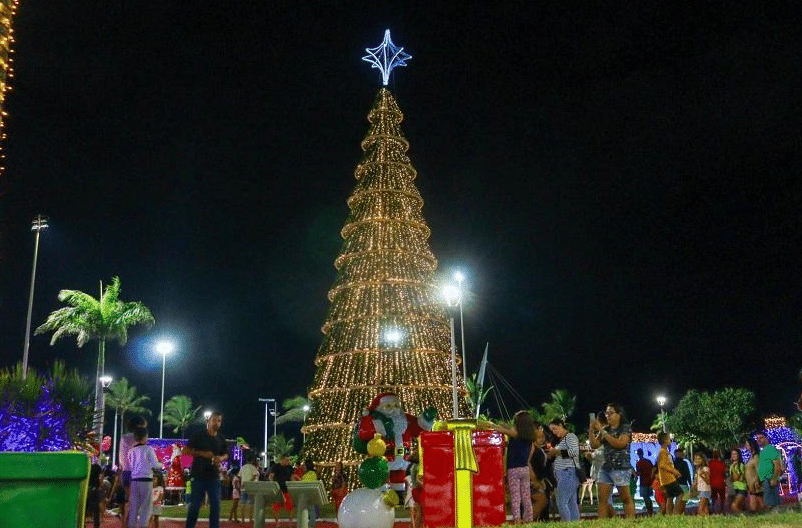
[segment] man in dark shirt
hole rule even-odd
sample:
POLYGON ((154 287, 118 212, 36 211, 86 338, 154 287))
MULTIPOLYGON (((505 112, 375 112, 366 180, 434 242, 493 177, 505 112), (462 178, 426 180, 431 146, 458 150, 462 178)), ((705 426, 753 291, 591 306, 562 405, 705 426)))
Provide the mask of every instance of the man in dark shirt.
POLYGON ((691 476, 690 469, 687 462, 684 458, 684 449, 680 447, 677 447, 674 454, 674 463, 675 467, 681 474, 681 476, 677 478, 677 482, 682 486, 684 491, 688 493, 691 482, 691 476))
POLYGON ((639 491, 646 507, 648 516, 653 516, 653 506, 651 498, 652 494, 652 483, 654 472, 654 467, 651 461, 644 457, 643 448, 638 448, 636 452, 639 458, 638 462, 636 464, 636 472, 639 478, 639 491))
POLYGON ((197 521, 198 514, 205 494, 208 494, 210 511, 209 518, 209 528, 219 528, 219 522, 221 491, 220 487, 219 472, 220 464, 228 458, 225 438, 219 431, 222 421, 222 414, 218 412, 213 412, 206 421, 206 429, 193 435, 181 453, 193 457, 191 469, 192 482, 190 502, 187 512, 186 528, 194 528, 197 521))
POLYGON ((293 479, 293 468, 288 456, 283 456, 280 460, 278 464, 274 464, 270 469, 269 480, 277 482, 284 498, 284 503, 274 503, 272 507, 277 526, 279 513, 282 506, 289 512, 293 511, 294 506, 287 489, 286 482, 293 479))

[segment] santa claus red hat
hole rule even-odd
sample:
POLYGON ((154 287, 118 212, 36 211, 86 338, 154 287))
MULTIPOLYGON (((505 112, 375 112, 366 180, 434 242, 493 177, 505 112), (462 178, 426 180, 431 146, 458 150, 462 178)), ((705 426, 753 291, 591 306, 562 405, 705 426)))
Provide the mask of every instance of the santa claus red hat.
POLYGON ((377 410, 378 406, 382 404, 387 398, 392 397, 397 399, 398 398, 396 394, 391 392, 384 392, 386 393, 381 393, 374 397, 367 409, 368 412, 375 411, 377 410))

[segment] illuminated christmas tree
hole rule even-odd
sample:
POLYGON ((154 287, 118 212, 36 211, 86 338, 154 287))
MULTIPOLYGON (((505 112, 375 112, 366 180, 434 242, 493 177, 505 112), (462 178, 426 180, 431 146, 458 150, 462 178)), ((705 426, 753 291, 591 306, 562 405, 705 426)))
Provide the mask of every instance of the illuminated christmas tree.
MULTIPOLYGON (((10 55, 12 51, 13 37, 12 21, 18 4, 18 0, 0 0, 0 153, 2 150, 2 143, 6 136, 4 129, 6 113, 4 109, 5 95, 9 89, 8 80, 13 74, 10 55)), ((0 174, 4 169, 4 162, 0 162, 0 174)), ((4 155, 0 155, 0 158, 4 158, 4 155)))
MULTIPOLYGON (((356 186, 347 201, 350 213, 341 232, 345 243, 334 264, 339 274, 328 294, 331 305, 322 329, 323 337, 315 362, 317 369, 309 394, 311 409, 303 429, 306 434, 304 453, 325 468, 324 475, 339 460, 352 468, 364 458, 352 449, 352 430, 364 409, 379 392, 394 392, 400 397, 407 412, 418 414, 428 407, 436 407, 441 419, 452 416, 452 374, 449 319, 435 275, 437 262, 428 244, 430 231, 422 215, 423 201, 414 183, 417 174, 406 153, 410 146, 399 128, 403 115, 390 91, 384 86, 379 91, 368 117, 371 126, 361 145, 364 153, 355 170, 356 186)), ((410 57, 390 43, 388 31, 384 40, 398 66, 410 57)), ((380 66, 385 84, 391 67, 380 66)), ((375 57, 381 53, 381 47, 367 51, 375 57)), ((461 414, 468 409, 460 397, 461 414)), ((459 375, 459 390, 465 392, 459 375)))

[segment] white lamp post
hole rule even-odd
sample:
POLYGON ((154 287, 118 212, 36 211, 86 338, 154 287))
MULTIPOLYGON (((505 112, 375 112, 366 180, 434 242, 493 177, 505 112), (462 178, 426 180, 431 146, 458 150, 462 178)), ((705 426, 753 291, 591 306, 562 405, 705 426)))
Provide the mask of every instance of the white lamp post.
POLYGON ((262 454, 264 457, 264 463, 266 468, 268 464, 267 454, 268 448, 268 415, 269 409, 268 404, 272 402, 275 406, 275 399, 271 398, 259 398, 259 401, 265 403, 264 433, 264 451, 262 454))
POLYGON ((204 418, 207 422, 208 421, 212 414, 212 411, 208 410, 204 412, 204 418))
POLYGON ((161 402, 160 411, 160 421, 159 438, 163 439, 163 417, 164 407, 165 385, 166 356, 174 350, 174 346, 171 342, 161 341, 156 346, 156 351, 162 355, 163 364, 162 375, 161 402))
POLYGON ((105 393, 108 392, 108 388, 114 379, 108 375, 104 375, 99 378, 98 379, 102 387, 103 401, 104 402, 101 413, 101 416, 99 417, 100 423, 99 432, 100 430, 100 438, 97 438, 98 444, 99 446, 102 442, 104 417, 105 413, 105 393))
POLYGON ((461 301, 462 297, 462 283, 465 278, 464 274, 460 271, 454 272, 454 278, 457 282, 458 287, 460 291, 459 309, 460 319, 461 341, 461 346, 462 366, 464 383, 467 379, 465 346, 463 312, 463 305, 461 301))
POLYGON ((38 214, 32 223, 31 231, 35 231, 35 244, 32 268, 28 308, 27 315, 23 357, 22 374, 24 380, 27 375, 27 370, 30 341, 30 331, 32 315, 32 308, 34 293, 35 280, 38 256, 39 240, 41 231, 48 227, 47 218, 38 214))
POLYGON ((665 433, 667 430, 665 419, 665 415, 664 406, 667 400, 664 395, 658 395, 656 398, 657 403, 660 405, 661 411, 661 415, 662 429, 665 433))
MULTIPOLYGON (((458 402, 457 379, 456 354, 455 333, 454 326, 454 318, 453 314, 450 318, 451 352, 452 374, 452 382, 453 386, 452 391, 453 413, 453 418, 459 418, 458 402)), ((461 292, 459 288, 453 285, 448 285, 443 288, 443 294, 449 307, 454 308, 460 303, 461 297, 461 292)))
MULTIPOLYGON (((307 404, 302 407, 302 408, 304 412, 304 421, 303 425, 305 426, 305 424, 306 418, 310 409, 310 406, 307 404)), ((305 430, 303 433, 303 440, 305 443, 305 430)))

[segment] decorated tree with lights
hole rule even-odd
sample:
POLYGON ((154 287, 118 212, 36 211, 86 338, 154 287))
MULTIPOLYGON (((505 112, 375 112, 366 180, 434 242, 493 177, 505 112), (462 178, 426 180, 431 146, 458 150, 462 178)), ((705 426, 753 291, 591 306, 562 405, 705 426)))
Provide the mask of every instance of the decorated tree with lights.
MULTIPOLYGON (((334 264, 339 274, 328 294, 330 309, 322 328, 323 338, 316 357, 316 373, 309 391, 310 411, 303 429, 306 434, 303 457, 309 457, 328 470, 339 460, 352 468, 364 458, 353 450, 351 443, 354 424, 361 418, 363 410, 378 393, 392 392, 398 395, 407 411, 415 414, 434 406, 442 419, 451 417, 453 392, 449 319, 435 276, 437 262, 428 244, 430 230, 422 215, 423 201, 414 183, 417 174, 406 153, 410 146, 399 128, 403 115, 387 86, 380 89, 368 116, 370 127, 361 145, 364 153, 355 170, 356 186, 347 201, 350 212, 341 231, 344 243, 334 264)), ((391 43, 388 29, 382 46, 367 50, 369 54, 365 59, 381 70, 385 86, 391 69, 411 57, 391 43)), ((463 398, 459 397, 460 413, 468 412, 463 398)), ((465 392, 460 375, 459 390, 465 392)))

